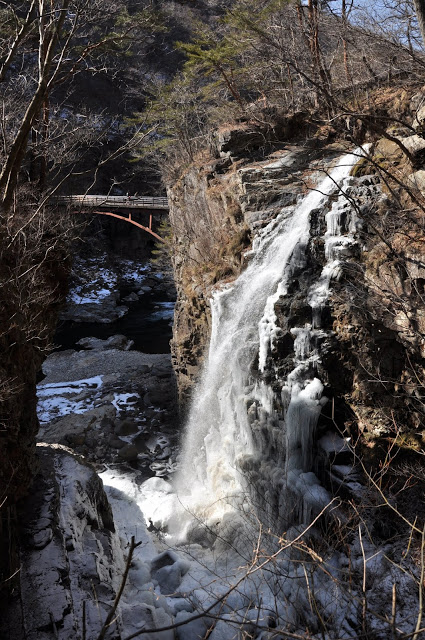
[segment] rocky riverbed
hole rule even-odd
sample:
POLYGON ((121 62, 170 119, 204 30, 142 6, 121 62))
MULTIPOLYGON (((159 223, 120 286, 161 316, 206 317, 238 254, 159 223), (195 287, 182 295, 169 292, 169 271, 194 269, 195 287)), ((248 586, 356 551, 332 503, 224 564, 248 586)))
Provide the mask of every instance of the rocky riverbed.
MULTIPOLYGON (((158 582, 156 575, 163 565, 173 565, 174 573, 180 576, 188 570, 175 555, 162 559, 160 540, 150 538, 137 499, 140 486, 146 479, 164 483, 176 468, 178 428, 175 381, 168 348, 175 294, 170 276, 151 265, 142 265, 100 256, 76 261, 68 301, 56 339, 57 349, 45 360, 37 389, 40 427, 37 450, 39 471, 29 497, 20 508, 21 587, 7 604, 10 614, 4 624, 0 613, 0 636, 15 640, 44 640, 97 637, 117 592, 125 564, 128 545, 132 536, 141 544, 134 556, 126 590, 121 602, 118 617, 106 637, 118 638, 147 624, 153 628, 170 624, 179 611, 154 591, 158 582), (147 341, 149 353, 137 350, 141 335, 147 341), (129 325, 122 322, 135 308, 134 319, 129 325), (113 331, 133 327, 131 335, 113 331), (142 320, 137 324, 138 308, 142 320)), ((191 608, 185 600, 183 609, 191 608)))
POLYGON ((147 353, 169 353, 176 293, 172 274, 167 265, 161 265, 151 262, 142 263, 107 254, 98 249, 97 255, 76 259, 71 276, 71 286, 66 305, 61 314, 55 338, 56 345, 62 349, 80 349, 86 346, 85 340, 89 337, 97 337, 105 340, 116 334, 124 334, 133 344, 127 347, 147 353))
POLYGON ((174 290, 171 276, 150 264, 141 264, 117 258, 113 261, 106 256, 76 260, 66 307, 62 315, 62 324, 56 338, 58 344, 70 344, 73 338, 93 330, 93 335, 82 335, 70 349, 54 351, 43 364, 43 379, 38 386, 38 409, 40 424, 39 440, 47 443, 66 445, 99 467, 112 464, 127 464, 140 471, 142 479, 152 475, 166 475, 174 468, 177 431, 175 382, 169 353, 162 353, 164 342, 171 332, 174 290), (150 339, 150 354, 134 349, 138 337, 137 332, 130 336, 110 333, 113 328, 120 328, 116 321, 128 314, 135 303, 142 307, 145 298, 148 311, 144 310, 143 322, 148 314, 150 325, 139 330, 150 339), (160 324, 161 339, 157 354, 155 353, 156 324, 160 324), (153 291, 156 298, 152 301, 153 291))
POLYGON ((163 354, 145 354, 135 351, 128 351, 112 346, 120 341, 123 348, 128 344, 124 336, 114 336, 112 340, 94 342, 96 348, 85 351, 68 351, 54 353, 47 360, 44 367, 45 379, 38 385, 40 430, 39 437, 43 442, 67 445, 90 461, 98 464, 131 463, 148 475, 152 472, 165 473, 168 467, 172 468, 176 439, 175 396, 174 379, 169 355, 163 354))

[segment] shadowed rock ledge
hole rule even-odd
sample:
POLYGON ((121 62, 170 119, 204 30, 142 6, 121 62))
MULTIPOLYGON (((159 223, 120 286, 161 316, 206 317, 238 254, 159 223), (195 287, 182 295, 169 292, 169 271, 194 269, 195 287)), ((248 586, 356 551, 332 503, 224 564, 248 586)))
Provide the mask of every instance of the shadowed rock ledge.
MULTIPOLYGON (((35 478, 28 498, 21 502, 18 515, 21 568, 18 576, 20 593, 16 590, 10 597, 10 602, 2 602, 3 616, 8 609, 7 619, 0 623, 0 637, 10 640, 45 640, 77 638, 83 637, 83 606, 88 637, 95 638, 115 596, 118 574, 124 562, 115 532, 112 512, 100 479, 89 464, 62 445, 39 444, 36 449, 40 470, 35 478)), ((119 634, 114 631, 108 638, 118 638, 119 634)))

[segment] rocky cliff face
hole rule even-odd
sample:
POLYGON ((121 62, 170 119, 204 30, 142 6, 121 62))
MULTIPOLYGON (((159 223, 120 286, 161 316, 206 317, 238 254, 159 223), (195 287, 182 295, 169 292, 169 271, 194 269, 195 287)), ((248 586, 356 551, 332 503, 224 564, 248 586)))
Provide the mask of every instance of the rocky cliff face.
MULTIPOLYGON (((231 281, 243 269, 246 252, 255 233, 270 222, 284 206, 294 204, 299 196, 306 191, 306 181, 312 173, 317 179, 322 157, 320 152, 290 145, 281 163, 280 153, 268 155, 263 152, 268 140, 263 132, 243 126, 218 132, 214 137, 208 155, 191 166, 169 187, 170 219, 174 237, 174 271, 178 294, 176 307, 172 347, 173 361, 178 380, 181 404, 185 406, 189 398, 192 385, 198 378, 210 332, 209 313, 209 299, 215 285, 231 281), (250 161, 250 156, 263 156, 261 162, 250 161)), ((336 158, 342 147, 328 148, 328 159, 336 158)))
MULTIPOLYGON (((344 186, 349 204, 336 214, 332 198, 326 206, 310 214, 310 238, 304 259, 294 273, 287 293, 275 302, 277 332, 260 377, 275 391, 275 419, 283 419, 284 409, 279 399, 283 382, 299 356, 301 338, 298 327, 314 327, 311 288, 332 258, 338 258, 342 264, 338 274, 328 277, 333 283, 327 299, 323 299, 319 329, 303 357, 320 348, 318 374, 325 386, 325 395, 332 400, 322 412, 318 427, 324 432, 330 428, 346 436, 363 434, 365 444, 390 436, 404 449, 423 449, 423 404, 420 397, 424 373, 422 362, 424 343, 424 252, 420 229, 420 184, 421 148, 405 131, 399 137, 414 151, 414 164, 403 160, 398 145, 383 139, 370 148, 369 160, 363 159, 344 186), (342 243, 332 242, 333 234, 343 235, 342 243)), ((336 144, 317 149, 287 144, 284 149, 258 160, 260 140, 251 132, 235 130, 215 142, 215 158, 194 163, 169 189, 176 254, 174 260, 178 297, 172 350, 183 402, 188 398, 193 381, 197 379, 209 333, 208 300, 214 287, 233 280, 250 256, 244 252, 248 243, 286 207, 291 206, 318 181, 343 149, 336 144)))
POLYGON ((0 324, 2 328, 0 340, 0 455, 2 462, 0 466, 0 546, 4 549, 9 549, 9 553, 0 554, 0 590, 9 586, 8 578, 18 569, 15 551, 15 534, 17 523, 16 502, 26 494, 31 481, 37 470, 37 459, 35 453, 35 437, 39 426, 36 414, 36 379, 49 346, 56 322, 60 303, 64 298, 69 267, 68 243, 70 235, 69 222, 64 221, 56 212, 49 210, 39 217, 33 215, 32 222, 26 225, 26 236, 19 231, 23 219, 21 211, 13 217, 8 236, 3 236, 0 245, 0 324))
MULTIPOLYGON (((117 581, 116 574, 122 569, 123 559, 119 552, 111 510, 99 478, 91 467, 71 451, 60 445, 38 445, 37 454, 40 471, 33 483, 29 497, 19 505, 20 572, 16 578, 21 586, 2 602, 2 613, 0 625, 1 636, 13 640, 49 640, 55 638, 96 637, 109 610, 105 602, 113 601, 117 581)), ((107 637, 119 637, 113 634, 107 637)))
POLYGON ((189 169, 169 191, 170 207, 170 218, 175 237, 174 268, 178 288, 172 349, 173 362, 179 382, 180 397, 183 403, 187 400, 191 386, 197 377, 209 335, 209 321, 208 300, 211 289, 215 282, 234 275, 240 269, 242 249, 246 247, 247 232, 239 204, 240 186, 235 169, 228 171, 232 163, 227 159, 212 159, 204 166, 195 166, 189 169))

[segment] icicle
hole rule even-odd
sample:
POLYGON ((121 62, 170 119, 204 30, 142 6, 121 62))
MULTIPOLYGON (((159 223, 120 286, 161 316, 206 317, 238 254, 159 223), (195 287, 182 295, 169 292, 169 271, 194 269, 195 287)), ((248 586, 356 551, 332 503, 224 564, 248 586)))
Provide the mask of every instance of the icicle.
MULTIPOLYGON (((287 209, 257 238, 249 265, 232 286, 215 294, 212 304, 212 334, 209 352, 200 383, 195 393, 186 430, 179 474, 175 485, 180 501, 188 511, 187 518, 198 517, 217 520, 242 500, 246 500, 247 489, 243 471, 255 461, 258 469, 273 474, 267 461, 259 461, 255 443, 262 437, 269 447, 279 447, 281 429, 277 427, 273 412, 273 393, 257 385, 251 393, 252 403, 246 393, 249 375, 259 353, 259 369, 264 370, 268 353, 277 334, 274 307, 279 295, 284 295, 292 273, 305 263, 305 248, 308 244, 310 211, 323 205, 357 161, 360 150, 342 157, 337 167, 291 211, 287 209)), ((294 331, 297 364, 282 392, 282 402, 288 406, 286 426, 292 468, 296 465, 297 447, 300 442, 299 464, 304 471, 307 467, 311 438, 321 407, 321 383, 318 379, 307 380, 317 357, 312 353, 309 331, 305 328, 294 331)), ((310 294, 316 309, 320 309, 321 301, 326 299, 331 272, 323 275, 319 288, 310 294)), ((330 224, 337 232, 342 222, 338 213, 330 224)))
POLYGON ((291 329, 291 333, 295 336, 294 346, 295 356, 295 361, 304 361, 309 356, 311 352, 310 329, 310 324, 306 327, 302 328, 295 328, 291 329))

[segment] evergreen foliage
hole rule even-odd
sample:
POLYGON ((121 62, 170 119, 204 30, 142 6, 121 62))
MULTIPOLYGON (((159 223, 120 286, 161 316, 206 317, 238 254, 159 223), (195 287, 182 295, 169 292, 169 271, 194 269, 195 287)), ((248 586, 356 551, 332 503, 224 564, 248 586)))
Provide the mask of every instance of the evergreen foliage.
MULTIPOLYGON (((406 37, 394 38, 394 31, 377 39, 375 29, 361 21, 360 13, 350 23, 352 7, 342 3, 342 9, 328 3, 274 0, 251 3, 246 0, 233 0, 215 20, 201 18, 193 12, 188 12, 187 27, 192 37, 188 40, 175 42, 176 51, 184 53, 186 60, 176 77, 149 88, 151 98, 146 114, 136 116, 136 121, 146 117, 148 122, 157 122, 157 138, 153 142, 153 150, 165 155, 169 163, 191 161, 198 150, 203 147, 211 131, 233 121, 250 123, 254 126, 275 127, 277 119, 300 110, 315 113, 314 117, 335 122, 363 110, 366 93, 370 86, 378 86, 409 71, 410 82, 418 82, 422 73, 422 62, 416 48, 405 46, 406 37)), ((366 110, 375 112, 375 106, 369 103, 366 110)))

